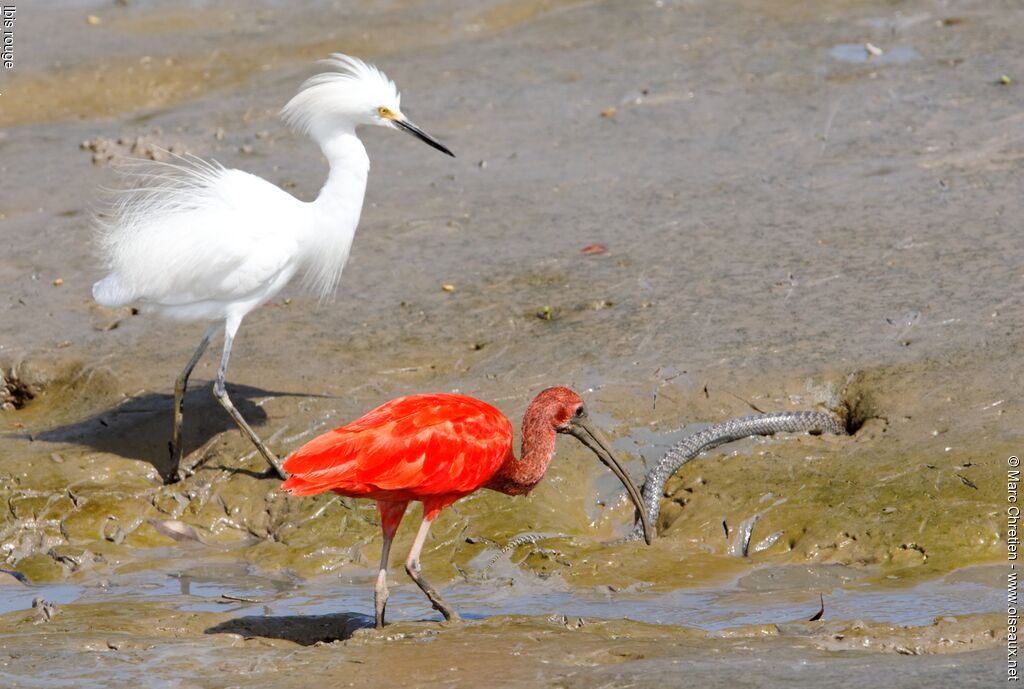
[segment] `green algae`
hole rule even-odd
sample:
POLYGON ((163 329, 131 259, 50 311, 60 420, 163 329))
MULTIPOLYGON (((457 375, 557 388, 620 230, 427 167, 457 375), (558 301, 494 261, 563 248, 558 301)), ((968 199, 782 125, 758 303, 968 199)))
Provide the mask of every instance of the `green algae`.
MULTIPOLYGON (((897 402, 878 390, 868 403, 851 391, 883 376, 869 372, 839 387, 829 375, 802 389, 811 399, 860 404, 860 427, 854 437, 793 437, 746 443, 733 455, 709 454, 690 463, 668 482, 654 547, 615 543, 632 520, 632 508, 622 499, 599 505, 593 487, 606 471, 571 440, 562 440, 548 476, 529 497, 513 498, 484 491, 463 499, 436 521, 424 558, 426 568, 441 581, 472 573, 499 546, 521 532, 561 533, 564 537, 511 554, 519 567, 547 577, 556 572, 572 585, 626 587, 638 584, 663 589, 724 580, 752 565, 806 563, 846 565, 868 569, 879 579, 934 577, 972 563, 993 561, 1003 545, 996 506, 1003 489, 1003 458, 1015 452, 1012 442, 982 439, 968 431, 925 432, 933 424, 915 419, 918 413, 889 414, 897 402), (763 511, 751 543, 781 531, 774 543, 744 560, 727 555, 739 521, 763 511)), ((137 463, 131 472, 113 469, 115 460, 98 453, 80 455, 65 449, 60 464, 45 455, 18 467, 0 488, 7 505, 0 527, 10 536, 36 530, 39 552, 9 546, 8 566, 19 568, 23 559, 35 575, 51 581, 62 570, 41 564, 40 554, 57 560, 70 573, 103 565, 94 558, 56 557, 53 546, 62 544, 126 562, 148 549, 174 546, 178 541, 156 526, 169 519, 195 529, 195 539, 209 549, 228 550, 267 569, 283 568, 304 576, 374 565, 379 544, 378 518, 373 504, 332 494, 300 499, 283 494, 275 483, 244 472, 222 470, 234 461, 217 451, 188 482, 162 487, 137 463)), ((690 401, 665 394, 655 419, 642 424, 653 431, 680 416, 707 413, 690 401)), ((626 389, 619 393, 603 390, 600 404, 627 419, 644 418, 626 389)), ((411 546, 412 528, 401 529, 394 552, 411 546)), ((887 369, 883 373, 889 381, 918 372, 887 369)), ((621 422, 616 433, 629 433, 631 425, 621 422)))

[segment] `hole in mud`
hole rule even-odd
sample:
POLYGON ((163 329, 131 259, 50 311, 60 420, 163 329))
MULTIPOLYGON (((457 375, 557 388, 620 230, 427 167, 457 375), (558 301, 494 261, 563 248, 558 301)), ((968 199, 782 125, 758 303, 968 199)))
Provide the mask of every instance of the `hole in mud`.
POLYGON ((100 405, 105 405, 120 398, 117 378, 107 369, 89 366, 76 359, 27 359, 16 363, 0 362, 0 412, 32 409, 34 416, 37 411, 48 417, 40 420, 45 424, 56 423, 88 412, 100 405))
POLYGON ((847 433, 853 437, 870 419, 883 418, 877 412, 873 397, 865 389, 864 382, 860 376, 854 376, 841 395, 836 410, 841 416, 847 433))
POLYGON ((14 371, 6 372, 0 368, 0 411, 9 411, 22 409, 33 399, 34 394, 27 384, 20 380, 14 371))

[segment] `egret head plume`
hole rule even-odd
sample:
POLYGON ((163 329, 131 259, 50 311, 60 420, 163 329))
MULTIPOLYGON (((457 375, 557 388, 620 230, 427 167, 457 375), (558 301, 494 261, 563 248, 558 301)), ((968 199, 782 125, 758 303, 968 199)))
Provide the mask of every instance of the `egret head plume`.
POLYGON ((338 53, 320 62, 330 69, 307 79, 298 93, 284 107, 282 115, 289 126, 322 141, 338 129, 351 129, 360 124, 385 124, 380 111, 400 113, 400 94, 394 83, 381 70, 356 58, 338 53))
POLYGON ((378 125, 405 131, 436 149, 453 156, 451 151, 410 121, 402 112, 400 106, 401 97, 393 81, 377 68, 351 56, 336 54, 321 62, 332 69, 314 76, 306 81, 298 94, 287 103, 282 112, 285 121, 296 130, 308 134, 322 143, 338 132, 352 131, 358 125, 378 125))

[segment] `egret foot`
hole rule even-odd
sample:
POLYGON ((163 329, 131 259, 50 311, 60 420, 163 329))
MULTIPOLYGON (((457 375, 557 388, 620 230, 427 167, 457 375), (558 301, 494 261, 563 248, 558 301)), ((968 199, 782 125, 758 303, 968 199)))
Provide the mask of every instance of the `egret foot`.
POLYGON ((184 480, 192 476, 200 464, 206 459, 208 454, 204 453, 196 459, 196 460, 185 465, 179 465, 175 477, 168 483, 176 483, 184 480))
POLYGON ((273 472, 283 480, 287 479, 288 475, 283 469, 280 461, 275 454, 270 451, 263 442, 255 433, 237 410, 230 399, 224 386, 223 380, 218 379, 214 387, 214 395, 242 431, 255 446, 271 466, 273 472))

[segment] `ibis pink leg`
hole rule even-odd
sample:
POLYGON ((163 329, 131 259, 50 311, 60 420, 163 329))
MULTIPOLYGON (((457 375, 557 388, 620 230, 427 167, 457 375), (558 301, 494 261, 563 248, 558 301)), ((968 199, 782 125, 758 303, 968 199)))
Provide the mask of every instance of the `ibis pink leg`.
POLYGON ((408 503, 400 502, 396 503, 383 501, 378 501, 378 509, 381 515, 381 524, 383 535, 383 543, 380 567, 375 586, 375 627, 380 630, 384 625, 384 618, 386 605, 389 595, 386 581, 389 553, 393 539, 407 507, 408 503))
POLYGON ((430 600, 434 609, 438 610, 447 621, 457 621, 461 619, 456 611, 448 605, 428 581, 422 576, 420 564, 420 555, 434 517, 425 507, 425 514, 405 565, 406 570, 408 574, 430 600))

